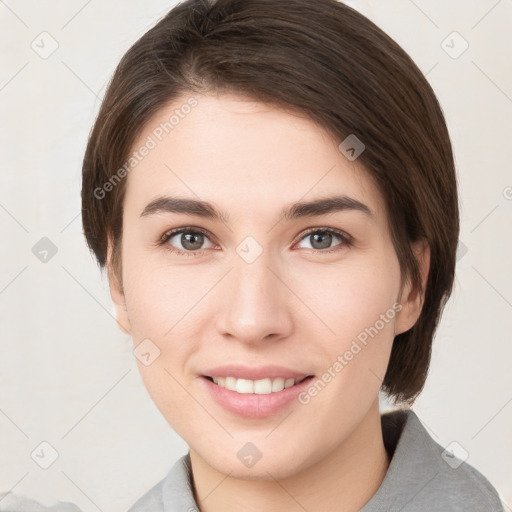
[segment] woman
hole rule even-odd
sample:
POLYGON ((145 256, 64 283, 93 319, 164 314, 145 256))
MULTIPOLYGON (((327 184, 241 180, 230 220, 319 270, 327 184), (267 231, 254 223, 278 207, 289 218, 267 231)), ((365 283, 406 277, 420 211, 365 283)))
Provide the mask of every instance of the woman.
POLYGON ((453 284, 459 228, 457 188, 452 150, 442 111, 429 84, 405 52, 367 18, 335 0, 221 0, 214 2, 189 0, 178 5, 132 46, 122 59, 110 83, 86 149, 83 167, 82 214, 85 237, 101 267, 107 270, 120 329, 132 336, 141 375, 150 395, 171 427, 187 442, 189 449, 164 478, 132 505, 130 511, 262 511, 503 510, 496 490, 482 474, 433 440, 410 407, 425 385, 434 333, 453 284), (402 408, 381 415, 379 410, 380 390, 402 408))
POLYGON ((187 443, 190 451, 175 464, 165 479, 140 498, 130 511, 155 510, 502 510, 497 492, 483 475, 434 442, 410 407, 379 415, 378 390, 409 407, 425 385, 434 332, 453 283, 459 227, 457 191, 452 151, 443 115, 430 86, 406 53, 370 21, 340 2, 222 0, 215 3, 188 0, 176 7, 127 51, 111 81, 87 147, 83 168, 82 211, 85 236, 100 265, 106 268, 120 328, 132 336, 141 374, 149 393, 167 421, 187 443))

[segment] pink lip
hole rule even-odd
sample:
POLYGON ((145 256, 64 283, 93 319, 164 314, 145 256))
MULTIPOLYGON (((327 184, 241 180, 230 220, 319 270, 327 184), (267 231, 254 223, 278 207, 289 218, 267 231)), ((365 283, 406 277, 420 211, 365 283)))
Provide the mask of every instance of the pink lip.
POLYGON ((273 378, 282 377, 286 379, 292 378, 298 380, 306 377, 311 374, 299 372, 285 367, 272 365, 255 367, 251 367, 240 365, 230 364, 232 365, 225 365, 205 370, 202 374, 209 377, 234 377, 238 379, 260 380, 266 378, 273 378))
POLYGON ((298 395, 308 387, 313 377, 309 378, 295 385, 278 392, 263 395, 257 394, 242 394, 220 387, 212 381, 203 376, 200 380, 204 384, 214 400, 226 410, 236 415, 248 418, 263 418, 276 413, 297 398, 298 395))

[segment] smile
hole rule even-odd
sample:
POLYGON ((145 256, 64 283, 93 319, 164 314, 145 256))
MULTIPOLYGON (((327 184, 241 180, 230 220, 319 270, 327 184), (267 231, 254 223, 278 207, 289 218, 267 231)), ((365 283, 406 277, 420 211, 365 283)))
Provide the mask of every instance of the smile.
POLYGON ((315 376, 302 376, 298 379, 279 377, 254 380, 231 377, 211 377, 203 375, 201 380, 208 395, 227 412, 242 417, 256 419, 271 416, 294 404, 299 404, 297 396, 309 386, 315 376), (229 386, 235 389, 228 389, 229 386))
POLYGON ((297 379, 280 377, 274 378, 265 378, 257 380, 243 379, 229 376, 227 377, 207 377, 210 379, 216 384, 221 387, 241 394, 258 394, 262 395, 276 393, 300 383, 308 377, 297 379))

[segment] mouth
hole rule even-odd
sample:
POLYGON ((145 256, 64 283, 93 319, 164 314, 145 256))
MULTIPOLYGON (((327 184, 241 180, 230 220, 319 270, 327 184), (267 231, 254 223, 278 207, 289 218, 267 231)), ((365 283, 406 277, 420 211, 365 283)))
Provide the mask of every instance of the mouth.
MULTIPOLYGON (((308 375, 284 369, 282 373, 278 370, 268 367, 268 374, 275 373, 269 378, 260 369, 254 377, 261 377, 256 380, 247 379, 230 376, 227 369, 219 370, 215 372, 211 371, 212 375, 202 375, 200 380, 204 383, 205 390, 213 400, 227 412, 237 416, 252 419, 262 419, 277 414, 286 408, 299 404, 298 397, 310 384, 315 375, 308 375), (223 375, 218 375, 222 370, 223 375)), ((247 376, 251 371, 238 371, 239 375, 247 376)))
POLYGON ((217 386, 239 394, 268 395, 281 392, 286 389, 291 388, 314 378, 314 375, 311 375, 297 379, 280 377, 270 378, 265 378, 256 380, 237 378, 231 376, 221 377, 207 376, 202 376, 217 386))

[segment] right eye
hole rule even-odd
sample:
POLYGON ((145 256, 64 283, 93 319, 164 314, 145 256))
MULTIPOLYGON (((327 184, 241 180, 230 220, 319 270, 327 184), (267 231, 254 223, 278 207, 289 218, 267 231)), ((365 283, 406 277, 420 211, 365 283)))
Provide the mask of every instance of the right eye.
MULTIPOLYGON (((165 233, 158 244, 163 246, 170 251, 179 255, 192 256, 197 256, 205 250, 202 247, 205 241, 210 239, 206 236, 206 232, 198 228, 187 227, 189 228, 177 228, 165 233), (175 244, 181 244, 182 247, 176 248, 175 244)), ((210 241, 210 247, 214 245, 210 241)))

